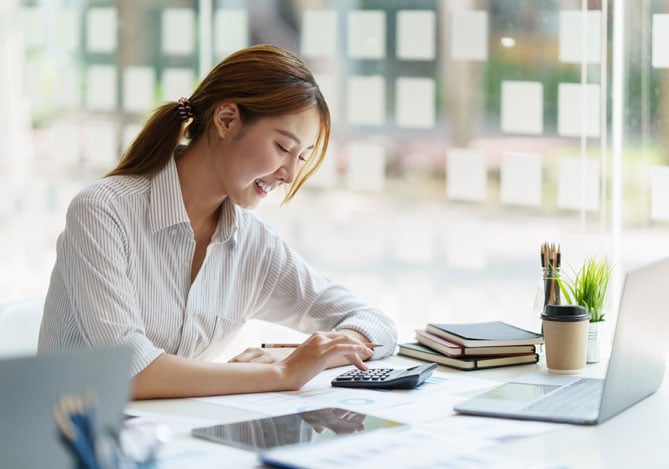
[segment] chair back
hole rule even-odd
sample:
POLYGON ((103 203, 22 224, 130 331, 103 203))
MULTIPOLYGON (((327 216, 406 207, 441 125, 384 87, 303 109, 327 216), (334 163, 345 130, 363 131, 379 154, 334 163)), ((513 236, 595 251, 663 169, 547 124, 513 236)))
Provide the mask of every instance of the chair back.
POLYGON ((36 354, 37 350, 38 338, 44 303, 44 299, 25 299, 0 305, 0 357, 5 357, 36 354))

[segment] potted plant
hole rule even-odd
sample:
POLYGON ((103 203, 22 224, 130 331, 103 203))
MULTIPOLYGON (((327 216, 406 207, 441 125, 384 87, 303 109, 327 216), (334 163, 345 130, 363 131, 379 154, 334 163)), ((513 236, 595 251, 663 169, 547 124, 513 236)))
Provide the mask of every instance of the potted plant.
POLYGON ((588 334, 588 344, 587 363, 598 363, 600 355, 600 329, 605 316, 604 310, 606 293, 612 269, 611 265, 606 257, 599 259, 594 255, 585 259, 581 269, 573 274, 573 278, 560 278, 558 282, 564 298, 571 304, 584 306, 591 315, 588 334))

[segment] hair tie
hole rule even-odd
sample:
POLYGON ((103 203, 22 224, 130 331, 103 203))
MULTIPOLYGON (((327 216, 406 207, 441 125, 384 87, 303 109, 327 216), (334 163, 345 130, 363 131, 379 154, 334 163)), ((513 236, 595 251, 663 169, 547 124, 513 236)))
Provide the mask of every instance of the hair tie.
POLYGON ((190 103, 189 99, 185 97, 181 97, 178 101, 178 111, 180 116, 183 121, 187 121, 194 116, 190 103))

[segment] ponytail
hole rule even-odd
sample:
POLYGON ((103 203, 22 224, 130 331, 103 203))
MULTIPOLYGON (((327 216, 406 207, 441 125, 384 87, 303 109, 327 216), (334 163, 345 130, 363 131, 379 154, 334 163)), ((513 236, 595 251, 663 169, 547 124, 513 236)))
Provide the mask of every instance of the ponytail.
POLYGON ((149 119, 123 156, 117 167, 107 174, 107 176, 126 175, 152 176, 164 168, 172 157, 174 149, 183 136, 183 121, 179 111, 179 104, 175 101, 160 106, 149 119))
POLYGON ((315 147, 288 190, 284 202, 289 201, 322 163, 330 136, 331 124, 328 106, 312 74, 298 57, 290 51, 266 44, 258 44, 232 54, 213 68, 188 99, 184 98, 160 106, 150 118, 116 167, 108 175, 131 175, 152 176, 164 168, 172 157, 176 146, 185 136, 191 145, 208 134, 217 107, 225 100, 236 103, 240 111, 242 125, 248 125, 263 118, 280 116, 315 108, 320 115, 320 127, 315 147))

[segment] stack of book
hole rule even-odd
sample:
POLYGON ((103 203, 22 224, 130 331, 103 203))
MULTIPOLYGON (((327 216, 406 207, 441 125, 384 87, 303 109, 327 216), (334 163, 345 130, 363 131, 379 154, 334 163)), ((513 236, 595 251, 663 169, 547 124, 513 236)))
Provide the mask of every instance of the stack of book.
POLYGON ((416 342, 399 344, 399 354, 464 370, 471 370, 521 364, 536 363, 539 358, 535 347, 543 343, 543 336, 517 327, 501 321, 462 324, 448 324, 430 323, 423 329, 416 330, 416 342))

